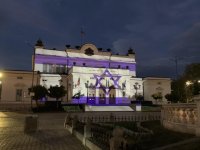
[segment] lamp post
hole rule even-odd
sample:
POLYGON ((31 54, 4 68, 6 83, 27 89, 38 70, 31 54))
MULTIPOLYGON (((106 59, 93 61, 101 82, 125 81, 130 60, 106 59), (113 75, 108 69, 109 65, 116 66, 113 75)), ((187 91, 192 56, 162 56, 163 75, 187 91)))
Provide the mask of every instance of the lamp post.
MULTIPOLYGON (((136 90, 136 93, 135 93, 135 98, 137 97, 137 90, 140 89, 140 86, 138 82, 137 82, 133 85, 135 90, 136 90)), ((137 100, 137 99, 136 99, 137 100)))
POLYGON ((89 82, 88 79, 86 84, 87 86, 87 104, 88 102, 88 90, 89 86, 89 82))
POLYGON ((30 47, 33 48, 32 62, 32 75, 31 88, 30 97, 31 95, 31 111, 33 107, 32 106, 32 102, 34 94, 35 93, 31 90, 33 90, 34 78, 35 62, 35 47, 31 44, 29 42, 25 43, 30 47))
POLYGON ((66 69, 67 79, 66 77, 67 81, 67 86, 66 84, 67 88, 66 86, 67 90, 67 103, 69 99, 68 97, 69 93, 69 89, 68 91, 69 87, 68 83, 69 85, 68 80, 69 74, 68 76, 69 72, 69 67, 68 69, 69 65, 69 59, 67 50, 66 49, 67 61, 67 65, 66 69))
POLYGON ((186 101, 188 104, 189 100, 189 96, 190 92, 189 94, 190 90, 189 92, 189 87, 194 83, 190 81, 186 81, 185 86, 186 84, 186 101))
POLYGON ((0 73, 0 102, 1 100, 1 96, 2 88, 2 84, 1 77, 3 76, 1 72, 0 73))

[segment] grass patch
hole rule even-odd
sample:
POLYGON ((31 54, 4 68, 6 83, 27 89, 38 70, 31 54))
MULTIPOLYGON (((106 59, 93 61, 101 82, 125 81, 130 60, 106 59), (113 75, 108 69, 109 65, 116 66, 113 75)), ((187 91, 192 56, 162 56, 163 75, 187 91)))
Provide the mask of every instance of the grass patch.
POLYGON ((117 122, 113 124, 115 125, 114 126, 124 127, 124 128, 137 132, 138 131, 137 127, 136 122, 117 122))
POLYGON ((165 150, 199 150, 200 148, 200 140, 196 141, 195 141, 185 144, 184 144, 177 146, 167 149, 165 150))
MULTIPOLYGON (((149 111, 147 112, 152 111, 161 111, 161 106, 157 105, 147 106, 143 106, 142 104, 141 110, 144 111, 149 111)), ((131 104, 130 107, 134 109, 135 111, 136 109, 136 105, 135 104, 131 104)))
POLYGON ((83 111, 80 107, 79 105, 70 105, 72 106, 69 105, 67 106, 63 106, 64 111, 69 112, 78 112, 83 111))

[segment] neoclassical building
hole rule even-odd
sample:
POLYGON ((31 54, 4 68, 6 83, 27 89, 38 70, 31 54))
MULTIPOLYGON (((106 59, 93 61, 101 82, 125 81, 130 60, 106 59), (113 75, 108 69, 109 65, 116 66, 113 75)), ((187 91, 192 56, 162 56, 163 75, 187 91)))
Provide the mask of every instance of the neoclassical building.
MULTIPOLYGON (((0 105, 8 103, 11 104, 30 104, 31 100, 30 96, 28 94, 28 89, 33 85, 41 84, 47 88, 58 85, 59 86, 63 85, 67 91, 66 96, 62 98, 63 103, 78 103, 92 105, 129 105, 132 101, 136 100, 136 95, 144 96, 144 100, 154 101, 151 95, 158 92, 163 95, 163 99, 162 102, 166 103, 167 101, 164 96, 165 94, 171 93, 171 89, 170 85, 171 81, 169 78, 154 78, 156 77, 138 78, 136 75, 136 63, 134 51, 131 49, 127 51, 127 55, 112 54, 110 50, 103 50, 92 44, 86 44, 72 48, 68 44, 64 50, 49 49, 45 48, 41 40, 38 40, 35 47, 33 58, 33 71, 20 71, 4 70, 0 71, 0 105)), ((48 100, 52 100, 49 97, 48 100)))
POLYGON ((129 104, 131 100, 135 98, 135 94, 143 95, 143 86, 141 78, 136 78, 136 68, 135 53, 130 49, 125 56, 112 54, 110 51, 103 51, 99 49, 93 44, 85 44, 80 47, 72 48, 68 48, 64 51, 54 50, 45 49, 41 41, 37 42, 35 51, 34 68, 35 71, 39 71, 41 76, 40 80, 40 84, 48 88, 52 85, 61 85, 65 86, 68 92, 66 98, 63 100, 72 103, 83 103, 93 105, 118 105, 129 104))

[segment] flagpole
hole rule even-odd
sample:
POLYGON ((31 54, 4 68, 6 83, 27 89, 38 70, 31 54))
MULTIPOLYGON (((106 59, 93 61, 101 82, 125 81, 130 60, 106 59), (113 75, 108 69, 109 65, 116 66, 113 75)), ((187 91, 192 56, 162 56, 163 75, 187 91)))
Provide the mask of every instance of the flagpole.
POLYGON ((83 27, 81 27, 80 36, 81 34, 81 45, 83 45, 85 33, 83 29, 83 27))

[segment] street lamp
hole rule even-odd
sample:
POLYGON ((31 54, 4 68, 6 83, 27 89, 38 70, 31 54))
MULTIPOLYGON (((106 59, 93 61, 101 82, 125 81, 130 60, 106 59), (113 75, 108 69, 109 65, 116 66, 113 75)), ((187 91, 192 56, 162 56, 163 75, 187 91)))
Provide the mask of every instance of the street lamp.
MULTIPOLYGON (((185 85, 186 83, 186 86, 191 86, 189 85, 194 84, 190 81, 186 81, 185 85)), ((199 82, 199 81, 198 80, 198 82, 199 82)))
POLYGON ((138 82, 137 82, 133 85, 134 87, 134 88, 136 91, 135 96, 137 96, 137 92, 139 88, 140 90, 140 86, 138 82))
POLYGON ((2 88, 2 84, 1 77, 3 76, 1 72, 0 73, 0 99, 1 101, 1 96, 2 88))
POLYGON ((188 104, 189 100, 189 96, 190 92, 189 94, 190 90, 189 87, 191 87, 189 86, 193 84, 193 82, 188 80, 188 82, 187 80, 185 84, 186 86, 186 99, 188 104))
POLYGON ((89 86, 89 82, 88 79, 86 84, 87 90, 87 104, 88 102, 88 90, 89 86))

